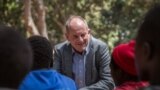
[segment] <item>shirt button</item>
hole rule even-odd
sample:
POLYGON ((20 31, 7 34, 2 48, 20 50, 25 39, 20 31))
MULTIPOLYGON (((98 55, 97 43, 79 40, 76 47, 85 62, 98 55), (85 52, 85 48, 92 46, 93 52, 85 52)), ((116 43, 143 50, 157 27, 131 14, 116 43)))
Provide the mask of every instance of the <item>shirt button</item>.
POLYGON ((82 83, 81 79, 80 82, 81 83, 82 83))

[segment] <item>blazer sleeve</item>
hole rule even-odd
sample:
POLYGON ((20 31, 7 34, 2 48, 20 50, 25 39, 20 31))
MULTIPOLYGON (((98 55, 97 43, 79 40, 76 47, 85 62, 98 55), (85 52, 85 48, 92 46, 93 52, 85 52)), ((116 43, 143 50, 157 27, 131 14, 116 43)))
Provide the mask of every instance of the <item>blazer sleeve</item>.
POLYGON ((97 50, 95 54, 96 55, 95 60, 96 58, 98 63, 95 63, 99 65, 98 66, 99 71, 98 71, 100 79, 99 80, 99 81, 89 86, 79 89, 80 90, 112 90, 114 88, 114 84, 113 80, 111 76, 110 65, 109 66, 110 62, 110 56, 108 48, 106 44, 102 43, 100 44, 102 45, 99 45, 97 50))
POLYGON ((55 46, 54 49, 53 64, 53 69, 58 70, 56 71, 61 72, 61 67, 60 66, 62 58, 60 51, 58 50, 58 46, 55 46))

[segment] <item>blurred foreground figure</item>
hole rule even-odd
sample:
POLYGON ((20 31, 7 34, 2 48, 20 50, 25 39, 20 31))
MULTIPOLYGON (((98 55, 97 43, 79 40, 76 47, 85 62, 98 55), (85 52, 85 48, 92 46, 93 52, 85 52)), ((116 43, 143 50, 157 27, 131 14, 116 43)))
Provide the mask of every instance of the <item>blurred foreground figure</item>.
POLYGON ((140 27, 138 31, 138 33, 136 39, 136 50, 135 48, 136 54, 136 60, 138 69, 141 79, 149 80, 149 81, 151 85, 147 88, 144 89, 147 90, 160 90, 160 5, 157 5, 151 9, 146 15, 143 22, 140 27))
POLYGON ((34 70, 28 74, 20 86, 19 90, 75 90, 77 89, 75 84, 74 81, 70 79, 70 78, 63 75, 62 75, 54 70, 51 69, 53 62, 53 51, 52 47, 50 43, 46 38, 39 36, 33 36, 29 38, 28 39, 29 43, 30 42, 33 52, 34 57, 32 70, 34 70))
POLYGON ((32 65, 32 53, 31 48, 29 44, 25 38, 24 38, 17 32, 13 28, 5 26, 0 26, 0 89, 5 90, 8 88, 9 89, 17 89, 22 80, 25 76, 31 69, 32 65))
POLYGON ((136 90, 142 87, 144 87, 148 86, 148 82, 140 81, 139 82, 138 75, 138 74, 136 70, 135 63, 135 51, 134 53, 135 42, 136 41, 132 40, 130 42, 122 44, 119 45, 114 48, 112 53, 111 68, 112 75, 115 82, 116 86, 115 90, 136 90))

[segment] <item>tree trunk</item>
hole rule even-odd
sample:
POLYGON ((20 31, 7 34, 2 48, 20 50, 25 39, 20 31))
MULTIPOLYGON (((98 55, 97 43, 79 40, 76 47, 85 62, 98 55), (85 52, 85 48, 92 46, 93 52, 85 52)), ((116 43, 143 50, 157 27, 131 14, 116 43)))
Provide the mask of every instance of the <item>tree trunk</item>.
POLYGON ((43 1, 44 0, 34 0, 36 6, 37 20, 37 24, 36 22, 38 30, 40 34, 41 35, 47 38, 48 39, 47 29, 46 26, 45 17, 46 13, 45 12, 45 7, 43 1))
POLYGON ((23 5, 24 3, 24 22, 26 30, 32 35, 40 35, 47 38, 48 40, 48 36, 46 26, 45 16, 46 12, 45 14, 45 9, 44 5, 43 0, 24 0, 23 5), (31 15, 36 15, 36 17, 33 16, 31 15), (34 6, 32 8, 32 5, 36 5, 34 6), (34 12, 31 11, 34 10, 34 12), (33 17, 35 18, 33 20, 33 17), (35 20, 36 21, 32 21, 34 20, 35 20))
POLYGON ((40 35, 36 27, 31 14, 31 0, 25 0, 23 1, 24 7, 24 14, 23 12, 24 16, 23 20, 24 18, 24 21, 25 27, 28 32, 32 35, 40 35))

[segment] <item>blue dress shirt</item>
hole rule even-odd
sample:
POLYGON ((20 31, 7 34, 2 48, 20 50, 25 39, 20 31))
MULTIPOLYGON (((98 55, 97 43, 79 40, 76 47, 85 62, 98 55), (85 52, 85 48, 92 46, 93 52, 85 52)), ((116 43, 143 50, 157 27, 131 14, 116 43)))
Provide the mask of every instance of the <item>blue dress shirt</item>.
POLYGON ((85 81, 85 70, 86 72, 85 66, 86 56, 89 51, 89 46, 88 44, 85 50, 85 52, 84 50, 82 54, 77 53, 74 49, 72 49, 73 53, 73 70, 74 78, 78 88, 81 88, 86 86, 85 81))

